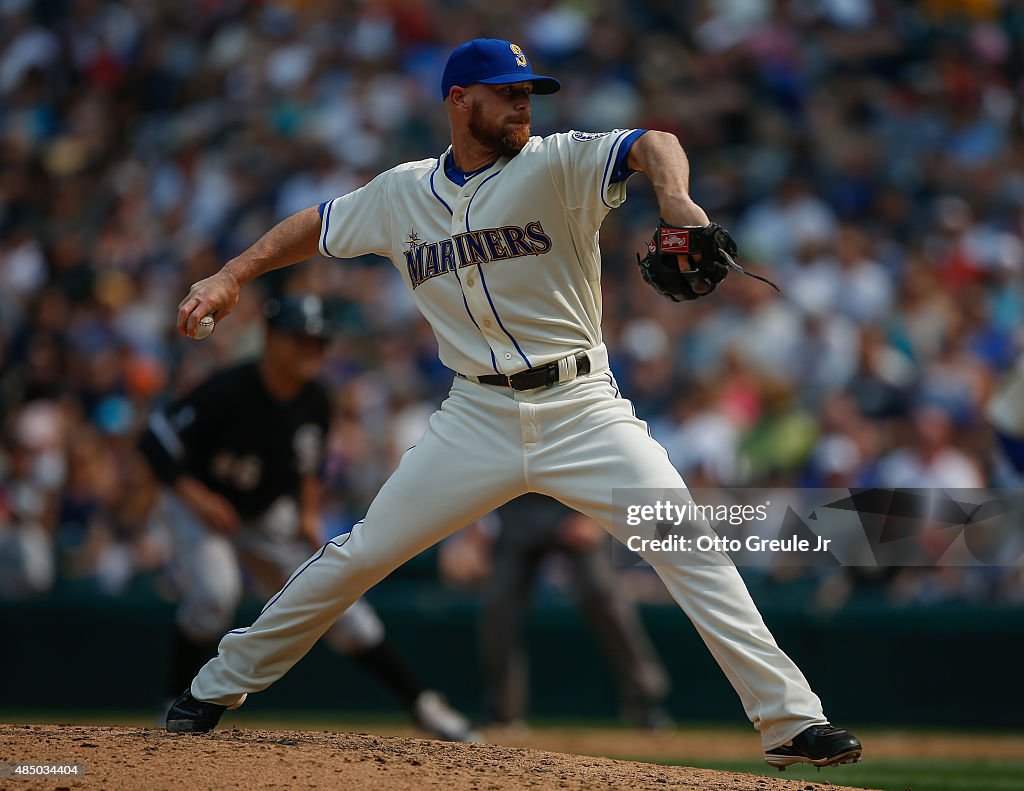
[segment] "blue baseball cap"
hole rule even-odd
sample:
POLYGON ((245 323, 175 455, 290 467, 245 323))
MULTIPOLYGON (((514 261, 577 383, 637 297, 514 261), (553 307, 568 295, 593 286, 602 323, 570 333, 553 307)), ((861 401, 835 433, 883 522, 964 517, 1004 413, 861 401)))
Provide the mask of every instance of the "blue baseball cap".
POLYGON ((529 61, 521 48, 512 42, 496 39, 475 39, 460 46, 451 53, 446 65, 441 82, 442 100, 446 100, 452 86, 466 87, 475 83, 499 85, 533 80, 533 93, 540 95, 556 93, 560 88, 560 82, 554 78, 533 73, 529 61))

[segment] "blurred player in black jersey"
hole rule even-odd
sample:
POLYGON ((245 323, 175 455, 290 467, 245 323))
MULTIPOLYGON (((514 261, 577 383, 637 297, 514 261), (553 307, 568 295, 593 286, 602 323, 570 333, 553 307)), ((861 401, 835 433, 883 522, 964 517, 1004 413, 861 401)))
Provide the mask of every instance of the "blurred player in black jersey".
MULTIPOLYGON (((167 693, 172 699, 188 686, 202 665, 217 653, 217 639, 230 627, 243 592, 243 567, 261 597, 283 588, 293 572, 321 548, 320 473, 330 418, 330 397, 318 378, 332 330, 321 299, 312 295, 291 295, 266 302, 267 333, 264 354, 256 361, 219 371, 179 400, 152 414, 139 446, 163 488, 156 517, 169 526, 183 593, 178 609, 167 693)), ((467 719, 449 707, 438 693, 424 689, 388 640, 377 613, 361 598, 340 616, 324 637, 333 649, 351 657, 388 687, 405 706, 419 726, 439 738, 456 741, 476 740, 467 719)))

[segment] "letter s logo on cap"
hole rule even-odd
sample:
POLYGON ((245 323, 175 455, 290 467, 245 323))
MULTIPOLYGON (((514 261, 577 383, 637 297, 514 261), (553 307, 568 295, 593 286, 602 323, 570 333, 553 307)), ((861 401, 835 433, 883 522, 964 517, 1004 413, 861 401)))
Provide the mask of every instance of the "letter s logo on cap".
POLYGON ((510 48, 516 57, 516 63, 521 67, 527 67, 527 59, 521 48, 516 44, 510 44, 510 48))

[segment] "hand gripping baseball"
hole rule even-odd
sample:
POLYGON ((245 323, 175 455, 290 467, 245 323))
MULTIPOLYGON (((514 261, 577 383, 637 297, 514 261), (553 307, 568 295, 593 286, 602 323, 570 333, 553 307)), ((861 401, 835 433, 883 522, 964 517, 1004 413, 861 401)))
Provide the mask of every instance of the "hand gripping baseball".
POLYGON ((218 321, 233 311, 239 299, 240 285, 237 279, 228 272, 222 270, 212 276, 193 284, 188 295, 178 306, 177 325, 178 332, 189 337, 195 337, 200 320, 207 315, 213 315, 218 321))

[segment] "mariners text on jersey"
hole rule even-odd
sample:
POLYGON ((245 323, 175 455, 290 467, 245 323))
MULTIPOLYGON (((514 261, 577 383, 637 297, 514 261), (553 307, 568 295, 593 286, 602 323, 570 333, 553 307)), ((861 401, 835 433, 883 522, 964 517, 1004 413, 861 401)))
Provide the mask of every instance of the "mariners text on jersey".
POLYGON ((541 255, 550 252, 552 244, 551 239, 545 232, 540 221, 533 221, 522 227, 514 225, 472 231, 433 243, 417 243, 414 233, 410 234, 409 249, 404 253, 412 287, 416 288, 425 281, 435 276, 444 274, 455 269, 493 261, 507 260, 529 255, 541 255))

